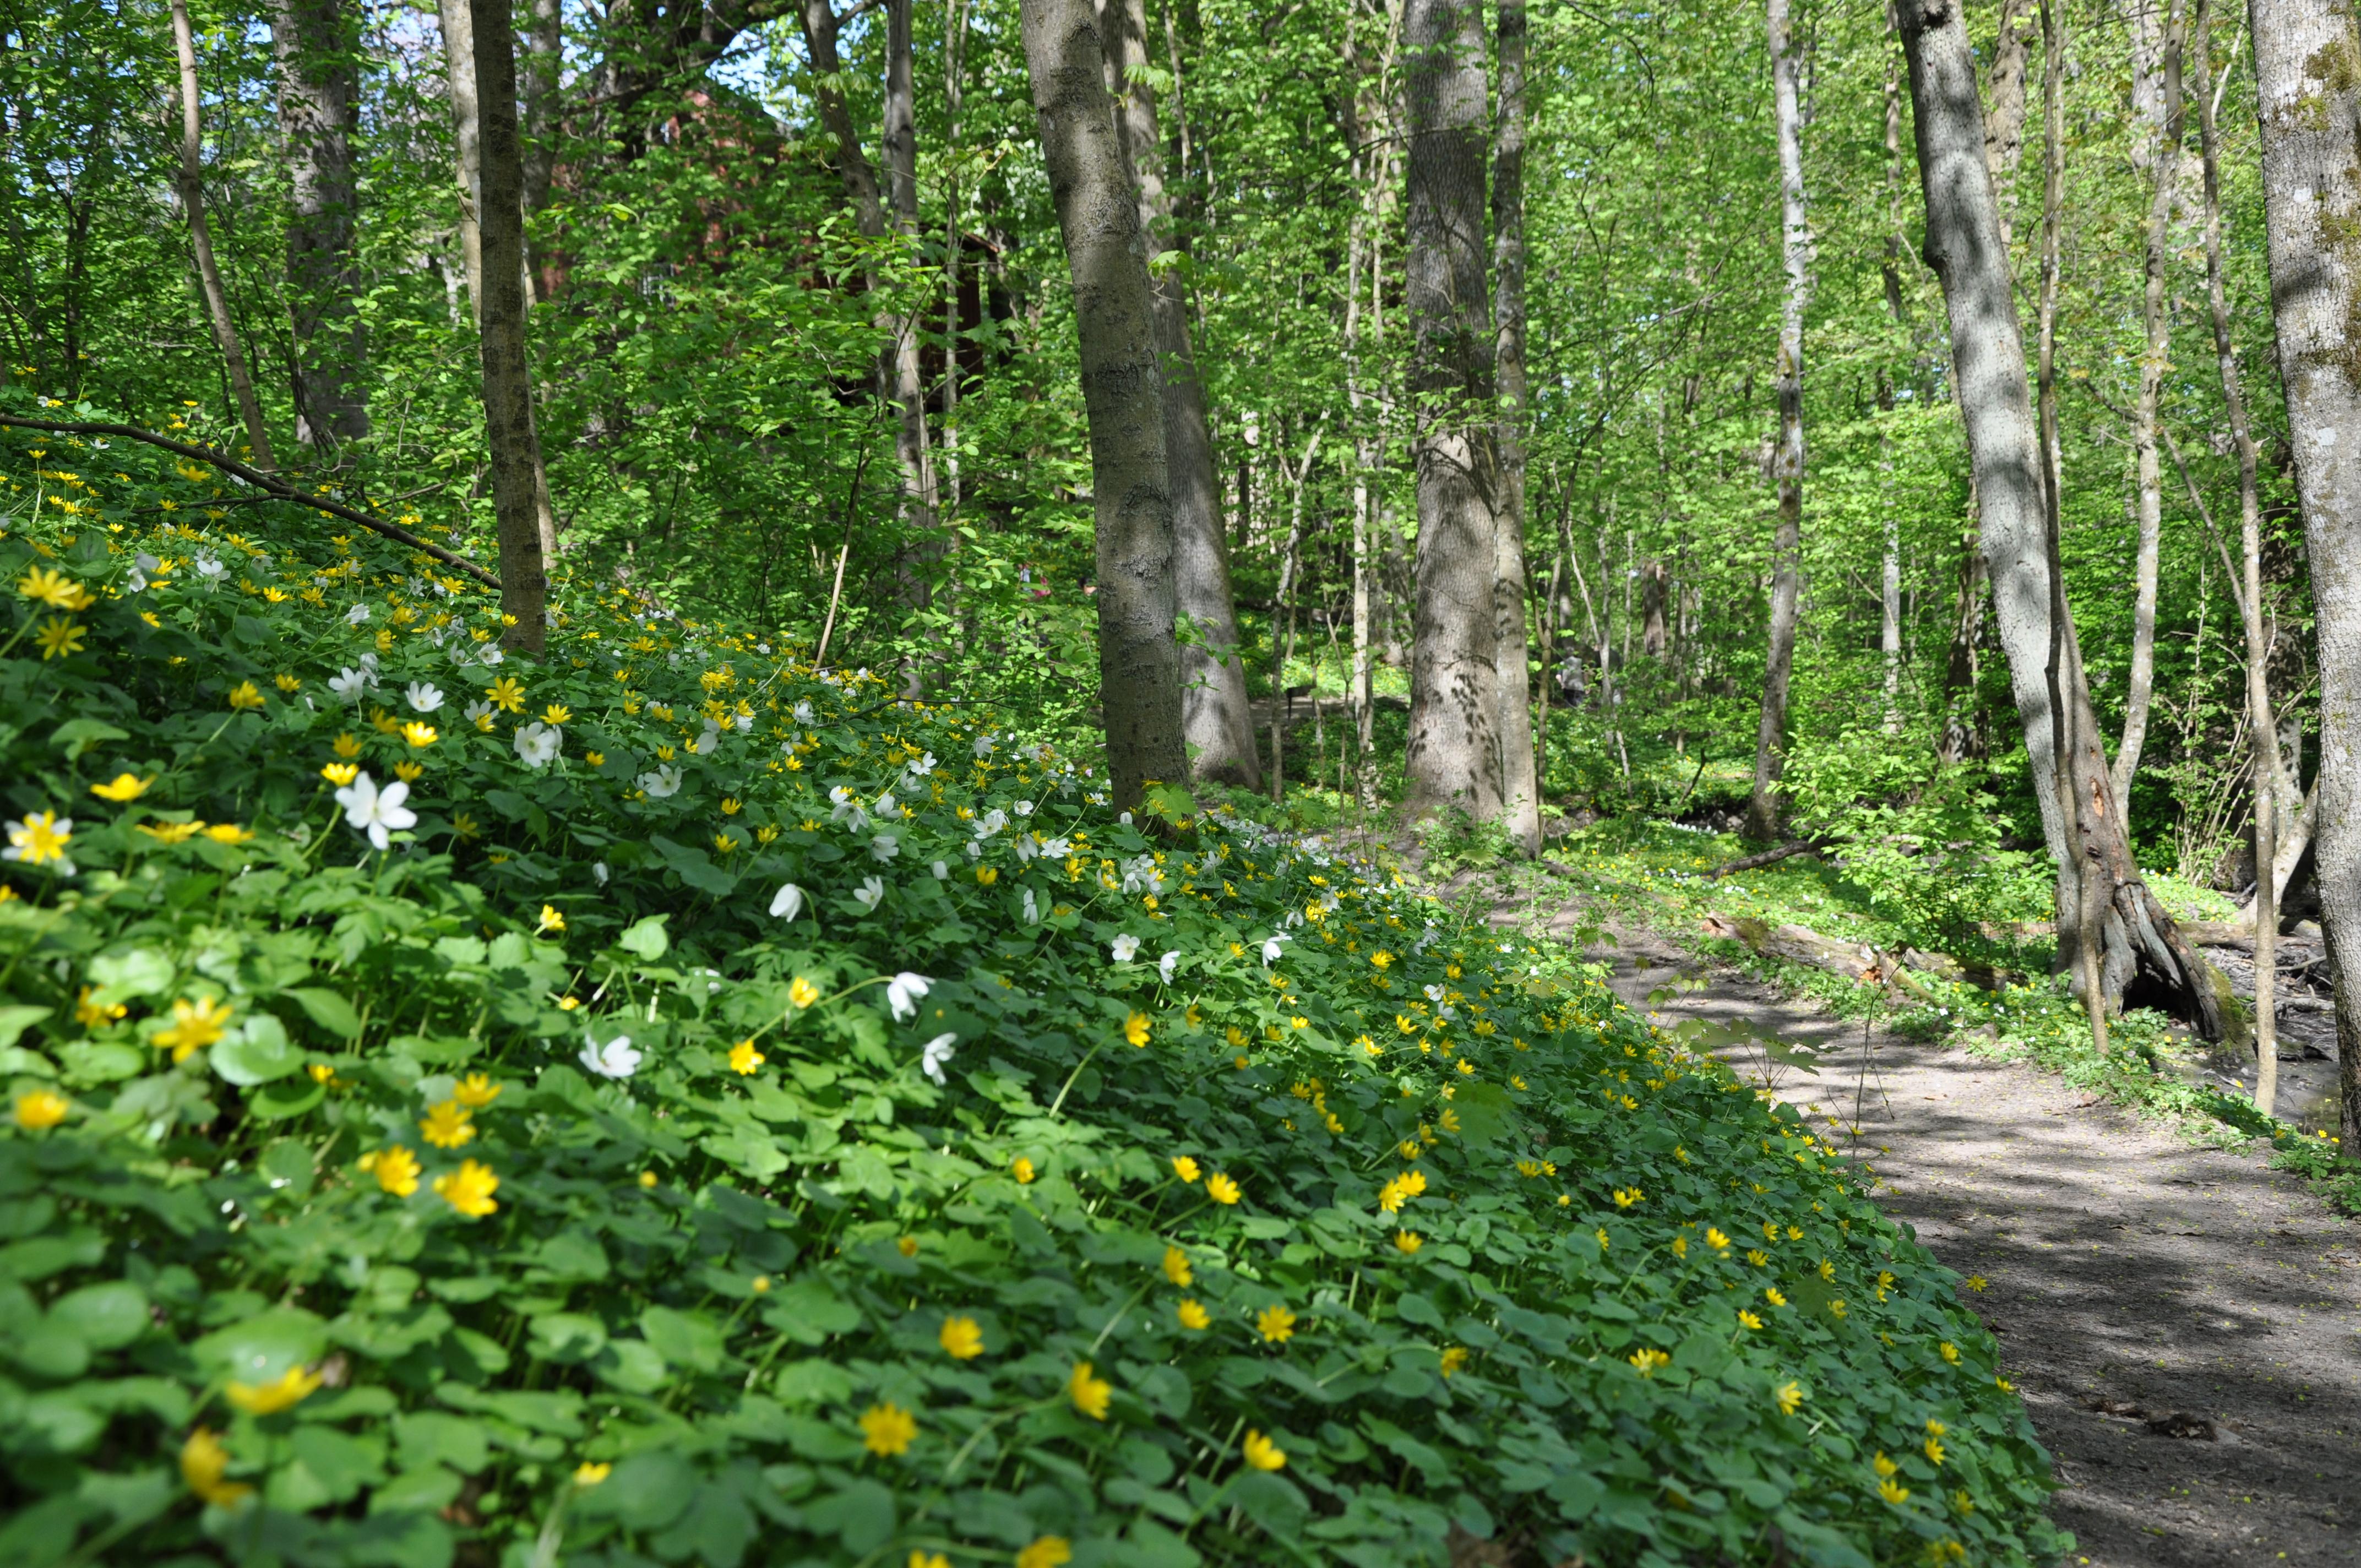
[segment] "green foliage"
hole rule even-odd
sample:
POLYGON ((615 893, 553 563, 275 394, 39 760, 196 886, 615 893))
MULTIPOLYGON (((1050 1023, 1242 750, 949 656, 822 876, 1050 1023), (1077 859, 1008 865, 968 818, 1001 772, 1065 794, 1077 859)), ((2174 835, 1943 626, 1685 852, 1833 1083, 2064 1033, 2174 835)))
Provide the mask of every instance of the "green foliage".
POLYGON ((0 1135, 0 1452, 19 1551, 436 1568, 454 1561, 706 1563, 950 1561, 1123 1562, 1444 1563, 1452 1525, 1601 1562, 1914 1563, 1951 1542, 1976 1563, 2048 1562, 2048 1460, 1952 1281, 1796 1119, 1650 1031, 1566 956, 1466 927, 1341 857, 1167 795, 1153 834, 1105 807, 1091 767, 1023 738, 990 709, 897 703, 877 679, 826 680, 753 630, 668 618, 630 596, 562 583, 545 654, 500 662, 497 611, 427 563, 255 510, 238 534, 153 522, 201 514, 208 490, 125 453, 16 439, 10 469, 139 468, 143 477, 1 540, 0 733, 13 850, 0 926, 10 1120, 0 1135))

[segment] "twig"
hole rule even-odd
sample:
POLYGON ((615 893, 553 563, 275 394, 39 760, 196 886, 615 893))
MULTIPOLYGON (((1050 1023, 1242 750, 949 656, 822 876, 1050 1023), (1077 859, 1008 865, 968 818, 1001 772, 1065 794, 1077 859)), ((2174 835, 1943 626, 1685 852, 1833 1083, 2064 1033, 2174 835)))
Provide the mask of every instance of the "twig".
POLYGON ((326 498, 306 495, 279 477, 260 472, 209 448, 179 442, 128 425, 43 421, 0 413, 0 425, 69 434, 104 435, 134 440, 212 466, 280 499, 339 518, 427 554, 470 576, 496 590, 501 586, 498 577, 482 567, 395 524, 390 523, 326 498))
POLYGON ((870 454, 865 444, 859 456, 848 497, 846 527, 835 569, 834 582, 821 635, 814 660, 815 669, 823 666, 840 602, 844 570, 849 553, 850 540, 855 527, 862 484, 870 454))
POLYGON ((1702 873, 1707 880, 1717 880, 1724 876, 1777 862, 1800 854, 1818 851, 1826 846, 1817 840, 1794 840, 1771 850, 1738 858, 1702 873))

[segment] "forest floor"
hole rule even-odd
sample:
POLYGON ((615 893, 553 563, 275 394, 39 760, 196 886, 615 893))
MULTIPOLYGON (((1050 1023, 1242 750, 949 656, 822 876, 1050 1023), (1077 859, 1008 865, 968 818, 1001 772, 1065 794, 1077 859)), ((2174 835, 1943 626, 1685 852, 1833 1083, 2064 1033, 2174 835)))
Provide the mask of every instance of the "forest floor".
MULTIPOLYGON (((1877 1177, 1879 1202, 1971 1285, 1964 1296, 2000 1339, 2006 1365, 2059 1468, 2053 1517, 2077 1537, 2076 1568, 2208 1568, 2223 1564, 2348 1565, 2361 1556, 2361 1225, 2334 1216, 2295 1176, 2266 1168, 2258 1157, 2206 1147, 2067 1086, 2042 1069, 1836 1018, 1691 954, 1646 926, 1613 918, 1593 957, 1610 964, 1618 994, 1667 1027, 1691 1019, 1817 1053, 1816 1070, 1752 1043, 1724 1048, 1725 1058, 1786 1101, 1840 1124, 1877 1177)), ((1570 936, 1597 918, 1571 899, 1547 924, 1570 936)), ((1521 900, 1498 911, 1501 925, 1525 925, 1532 907, 1521 900)))

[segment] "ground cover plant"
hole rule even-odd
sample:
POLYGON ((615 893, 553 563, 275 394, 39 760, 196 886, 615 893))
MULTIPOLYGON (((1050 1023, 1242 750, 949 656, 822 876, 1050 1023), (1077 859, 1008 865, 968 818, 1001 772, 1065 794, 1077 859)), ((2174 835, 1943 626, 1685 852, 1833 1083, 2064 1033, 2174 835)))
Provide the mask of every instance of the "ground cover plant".
POLYGON ((1520 1562, 2042 1563, 2064 1544, 2041 1516, 2049 1470, 1987 1334, 1936 1266, 1801 1122, 1635 1020, 1572 955, 1474 927, 1332 850, 1159 791, 1138 822, 1106 806, 1096 771, 979 707, 898 702, 877 677, 813 672, 800 650, 571 583, 540 661, 502 654, 498 608, 447 568, 287 509, 225 510, 211 476, 153 467, 147 454, 14 435, 5 460, 46 498, 0 538, 0 737, 8 846, 0 910, 0 1546, 27 1563, 1443 1563, 1455 1530, 1504 1541, 1520 1562))

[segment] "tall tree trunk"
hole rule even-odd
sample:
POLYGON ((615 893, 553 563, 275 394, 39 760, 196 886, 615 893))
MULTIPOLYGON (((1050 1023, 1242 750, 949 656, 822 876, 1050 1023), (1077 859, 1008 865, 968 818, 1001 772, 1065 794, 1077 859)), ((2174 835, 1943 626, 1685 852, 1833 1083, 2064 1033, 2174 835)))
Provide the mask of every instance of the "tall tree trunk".
POLYGON ((1414 334, 1411 387, 1417 400, 1414 454, 1419 519, 1405 806, 1416 815, 1455 806, 1487 822, 1499 815, 1500 747, 1493 588, 1497 572, 1497 414, 1492 371, 1494 346, 1483 249, 1487 97, 1482 16, 1477 0, 1405 0, 1404 30, 1409 148, 1406 305, 1414 334))
MULTIPOLYGON (((522 205, 527 221, 547 206, 554 178, 558 102, 563 60, 563 35, 560 0, 517 0, 529 18, 519 69, 522 205)), ((528 271, 533 280, 533 297, 547 298, 547 289, 537 264, 530 258, 530 237, 528 271)))
MULTIPOLYGON (((1151 273, 1151 310, 1162 367, 1168 469, 1173 510, 1177 605, 1197 633, 1182 650, 1183 725, 1194 775, 1252 788, 1260 784, 1232 589, 1213 444, 1189 327, 1191 308, 1185 269, 1166 268, 1151 273)), ((1146 71, 1148 55, 1144 0, 1107 0, 1105 33, 1122 47, 1113 61, 1122 139, 1137 182, 1143 243, 1149 260, 1175 248, 1172 199, 1166 184, 1157 94, 1146 71)))
POLYGON ((498 536, 502 609, 511 622, 505 640, 510 647, 538 653, 544 643, 546 602, 545 556, 535 506, 534 470, 538 458, 526 346, 521 165, 512 32, 504 5, 479 3, 473 7, 471 30, 481 152, 482 300, 478 342, 498 536))
MULTIPOLYGON (((917 159, 911 0, 885 0, 887 49, 882 152, 887 178, 888 219, 895 235, 914 243, 918 230, 917 159)), ((918 335, 923 317, 916 304, 895 322, 891 355, 893 397, 897 415, 896 450, 905 477, 905 500, 908 521, 930 533, 934 529, 936 503, 933 455, 926 423, 926 394, 921 376, 918 335)), ((927 590, 920 580, 906 590, 921 602, 927 590)), ((940 544, 939 538, 928 547, 929 554, 940 544)))
POLYGON ((2312 576, 2321 683, 2319 799, 2312 815, 2317 875, 2328 948, 2334 966, 2343 1147, 2361 1152, 2361 362, 2356 362, 2353 323, 2361 317, 2361 47, 2349 7, 2331 0, 2253 0, 2251 10, 2259 107, 2268 257, 2280 363, 2312 576))
POLYGON ((212 333, 223 359, 255 463, 262 471, 275 471, 277 465, 267 428, 213 249, 203 207, 202 179, 202 135, 198 71, 185 0, 170 0, 178 62, 182 126, 178 187, 190 227, 193 255, 212 333))
POLYGON ((2169 353, 2169 229, 2184 125, 2181 72, 2183 14, 2179 0, 2168 0, 2158 68, 2161 132, 2148 166, 2154 183, 2146 239, 2144 314, 2145 340, 2132 429, 2138 511, 2135 584, 2134 633, 2123 734, 2111 772, 2111 784, 2117 800, 2127 803, 2138 766, 2151 705, 2161 521, 2161 476, 2157 431, 2163 381, 2169 353))
POLYGON ((1525 499, 1526 488, 1526 432, 1530 420, 1526 368, 1525 245, 1522 180, 1526 130, 1527 0, 1499 0, 1497 7, 1498 92, 1492 182, 1496 305, 1496 375, 1500 413, 1498 426, 1499 474, 1493 607, 1502 765, 1502 824, 1510 838, 1528 857, 1539 855, 1542 841, 1526 630, 1525 499))
POLYGON ((1986 159, 1992 174, 2002 243, 2004 251, 2013 244, 2013 192, 2023 148, 2030 39, 2022 27, 2027 0, 2000 0, 2000 14, 1989 76, 1989 93, 1984 122, 1986 159))
POLYGON ((2061 280, 2064 142, 2063 93, 2069 32, 2063 0, 2041 0, 2040 16, 2044 39, 2044 103, 2043 201, 2037 325, 2037 407, 2042 502, 2053 531, 2061 516, 2062 453, 2055 362, 2056 327, 2061 280))
POLYGON ((1800 590, 1799 555, 1804 449, 1802 421, 1802 359, 1804 319, 1809 293, 1811 248, 1800 148, 1799 61, 1787 0, 1768 0, 1767 17, 1781 183, 1785 291, 1775 373, 1779 430, 1772 466, 1777 488, 1777 513, 1773 549, 1773 574, 1764 684, 1759 717, 1754 773, 1744 829, 1750 837, 1769 840, 1778 837, 1782 815, 1776 792, 1784 769, 1787 709, 1800 590))
MULTIPOLYGON (((2061 699, 2075 713, 2068 770, 2078 832, 2070 839, 2061 814, 2047 675, 2051 614, 2039 449, 2010 277, 1983 152, 1973 57, 1956 0, 1899 0, 1897 11, 1907 55, 1927 224, 1925 258, 1942 285, 1952 336, 1954 385, 1965 424, 1981 506, 1982 544, 2047 837, 2060 872, 2060 911, 2079 909, 2081 877, 2097 873, 2105 916, 2099 977, 2107 1000, 2115 1002, 2136 970, 2149 976, 2207 1038, 2221 1038, 2224 1022, 2217 993, 2169 916, 2140 881, 2114 798, 2070 620, 2062 626, 2061 699)), ((2073 965, 2079 947, 2061 930, 2061 959, 2073 965)))
POLYGON ((1148 781, 1180 781, 1186 771, 1177 641, 1173 518, 1168 485, 1161 380, 1143 237, 1113 104, 1103 78, 1104 49, 1090 0, 1021 0, 1019 17, 1033 104, 1072 284, 1082 384, 1093 460, 1101 696, 1115 804, 1126 811, 1138 806, 1148 781))
POLYGON ((286 269, 292 333, 298 442, 327 453, 368 433, 364 328, 356 304, 361 290, 355 248, 357 194, 351 142, 356 126, 358 83, 357 42, 353 18, 343 0, 275 0, 272 43, 280 71, 278 110, 290 184, 286 269))
POLYGON ((961 277, 963 243, 963 199, 961 185, 961 118, 963 93, 964 0, 945 0, 943 49, 944 76, 946 201, 944 276, 944 355, 943 412, 939 438, 943 477, 939 492, 946 490, 948 510, 955 515, 961 504, 961 477, 956 420, 962 386, 960 360, 961 336, 961 277))

